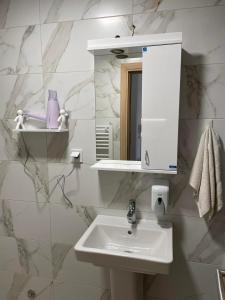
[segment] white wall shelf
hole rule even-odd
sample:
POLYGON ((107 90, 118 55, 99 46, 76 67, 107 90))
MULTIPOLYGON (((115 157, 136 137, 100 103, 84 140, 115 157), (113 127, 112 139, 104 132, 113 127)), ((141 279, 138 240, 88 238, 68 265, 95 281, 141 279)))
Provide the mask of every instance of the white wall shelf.
POLYGON ((144 173, 161 174, 177 174, 177 170, 153 170, 143 169, 141 166, 141 162, 139 161, 134 161, 116 160, 100 160, 90 167, 93 169, 105 171, 112 171, 131 172, 140 172, 144 173))
POLYGON ((18 133, 22 132, 26 133, 25 132, 29 133, 33 132, 34 133, 39 133, 37 132, 42 133, 40 132, 45 133, 60 133, 67 132, 70 130, 66 129, 59 130, 57 129, 13 129, 13 132, 17 132, 18 133))

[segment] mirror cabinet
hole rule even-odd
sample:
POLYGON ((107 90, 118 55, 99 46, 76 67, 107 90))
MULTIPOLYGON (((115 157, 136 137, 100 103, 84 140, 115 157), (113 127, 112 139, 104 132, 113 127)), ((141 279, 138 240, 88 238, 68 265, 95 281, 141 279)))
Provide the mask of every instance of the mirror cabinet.
POLYGON ((181 66, 182 33, 166 33, 161 34, 93 40, 88 41, 88 49, 94 56, 95 67, 94 72, 94 77, 96 101, 96 163, 92 167, 101 170, 107 170, 144 172, 176 174, 177 168, 178 129, 179 111, 180 83, 181 66))

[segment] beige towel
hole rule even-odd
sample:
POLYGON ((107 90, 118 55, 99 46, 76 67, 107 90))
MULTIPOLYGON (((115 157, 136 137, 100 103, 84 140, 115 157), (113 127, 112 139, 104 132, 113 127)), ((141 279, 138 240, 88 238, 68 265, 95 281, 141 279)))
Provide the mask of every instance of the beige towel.
POLYGON ((223 205, 222 185, 221 172, 221 158, 220 156, 221 146, 219 138, 211 127, 208 127, 202 135, 200 142, 195 160, 193 165, 191 175, 189 181, 190 186, 194 189, 197 200, 197 204, 199 212, 200 217, 202 217, 207 214, 208 214, 210 220, 216 212, 220 211, 223 205))

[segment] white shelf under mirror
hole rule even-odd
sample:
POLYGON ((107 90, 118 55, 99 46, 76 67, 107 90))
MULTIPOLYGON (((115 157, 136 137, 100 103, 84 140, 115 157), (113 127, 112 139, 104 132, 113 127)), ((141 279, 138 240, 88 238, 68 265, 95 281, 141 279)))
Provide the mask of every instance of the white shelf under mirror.
POLYGON ((31 133, 31 132, 36 133, 61 133, 65 132, 64 133, 69 131, 68 129, 64 129, 60 130, 56 129, 36 129, 32 128, 34 129, 13 129, 13 132, 20 133, 20 132, 31 133))
POLYGON ((143 169, 141 166, 141 162, 139 161, 134 161, 116 160, 100 160, 91 166, 92 170, 93 169, 104 171, 112 171, 131 172, 140 172, 144 173, 161 174, 177 174, 177 170, 155 170, 143 169))

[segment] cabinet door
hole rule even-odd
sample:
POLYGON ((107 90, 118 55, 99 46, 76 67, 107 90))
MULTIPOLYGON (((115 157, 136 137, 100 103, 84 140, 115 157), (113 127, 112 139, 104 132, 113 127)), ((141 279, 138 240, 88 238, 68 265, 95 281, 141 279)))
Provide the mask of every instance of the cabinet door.
POLYGON ((156 170, 176 171, 177 161, 177 133, 178 127, 176 123, 167 119, 142 119, 142 151, 141 155, 142 159, 142 168, 156 170))
POLYGON ((181 57, 181 44, 172 44, 170 45, 166 45, 147 47, 143 49, 142 91, 142 167, 147 169, 172 170, 176 170, 177 160, 178 129, 179 109, 180 79, 181 57))

